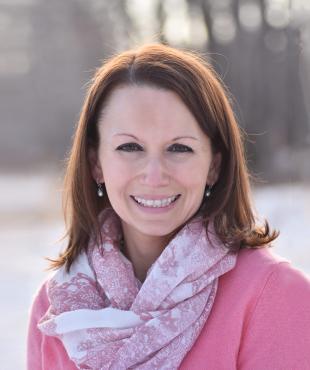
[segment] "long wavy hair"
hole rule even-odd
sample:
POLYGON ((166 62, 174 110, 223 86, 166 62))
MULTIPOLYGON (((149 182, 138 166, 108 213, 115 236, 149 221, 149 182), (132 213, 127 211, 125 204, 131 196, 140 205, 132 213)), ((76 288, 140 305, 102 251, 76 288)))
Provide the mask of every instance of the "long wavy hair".
POLYGON ((138 86, 147 85, 175 92, 181 99, 194 116, 200 127, 210 139, 213 153, 221 153, 221 167, 218 179, 212 190, 212 195, 202 202, 200 209, 206 226, 212 217, 216 233, 226 247, 235 252, 243 248, 257 248, 266 247, 278 236, 278 232, 270 230, 268 222, 259 223, 251 203, 250 178, 244 154, 243 139, 230 103, 230 96, 225 86, 210 64, 201 56, 193 52, 182 50, 159 44, 149 44, 136 49, 125 51, 107 60, 96 72, 90 84, 75 132, 72 148, 68 159, 64 185, 64 214, 67 227, 68 245, 57 259, 51 260, 50 268, 58 268, 64 265, 68 272, 76 257, 87 248, 90 235, 95 235, 99 243, 101 238, 98 214, 105 208, 111 206, 105 189, 102 199, 97 196, 97 186, 92 176, 88 153, 90 148, 97 150, 99 145, 98 119, 104 109, 108 98, 112 91, 118 87, 132 85, 138 86))

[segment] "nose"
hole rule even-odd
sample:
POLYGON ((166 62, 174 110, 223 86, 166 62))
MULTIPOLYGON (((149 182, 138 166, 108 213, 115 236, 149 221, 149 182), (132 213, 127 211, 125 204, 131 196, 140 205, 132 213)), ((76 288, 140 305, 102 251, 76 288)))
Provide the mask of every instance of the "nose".
POLYGON ((150 187, 160 187, 164 186, 169 185, 170 179, 167 169, 166 169, 162 159, 160 158, 151 158, 146 163, 141 176, 140 178, 141 180, 141 184, 146 185, 150 187))

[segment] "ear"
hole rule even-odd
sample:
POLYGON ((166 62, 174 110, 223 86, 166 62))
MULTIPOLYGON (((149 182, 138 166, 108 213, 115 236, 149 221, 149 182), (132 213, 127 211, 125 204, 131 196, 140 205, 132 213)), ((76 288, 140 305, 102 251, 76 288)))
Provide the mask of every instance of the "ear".
POLYGON ((93 148, 89 148, 88 153, 88 159, 90 164, 91 172, 93 179, 98 183, 103 183, 104 181, 103 174, 100 162, 98 158, 97 151, 93 148))
POLYGON ((216 183, 218 179, 221 167, 221 163, 222 157, 220 152, 214 154, 212 160, 209 170, 208 176, 207 179, 208 184, 212 185, 216 183))

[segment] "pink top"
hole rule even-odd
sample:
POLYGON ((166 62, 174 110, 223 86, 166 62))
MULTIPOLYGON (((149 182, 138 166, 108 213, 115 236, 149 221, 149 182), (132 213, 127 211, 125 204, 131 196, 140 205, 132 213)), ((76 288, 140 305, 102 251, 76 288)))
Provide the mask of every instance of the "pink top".
MULTIPOLYGON (((200 335, 192 348, 182 362, 180 369, 185 370, 263 370, 310 370, 310 279, 304 274, 291 266, 289 262, 284 262, 269 249, 243 249, 239 254, 236 267, 219 278, 219 283, 216 298, 210 315, 200 335)), ((28 335, 28 370, 77 370, 76 365, 69 359, 61 342, 55 338, 42 335, 37 328, 37 323, 45 313, 49 304, 44 283, 36 295, 32 307, 28 335)))

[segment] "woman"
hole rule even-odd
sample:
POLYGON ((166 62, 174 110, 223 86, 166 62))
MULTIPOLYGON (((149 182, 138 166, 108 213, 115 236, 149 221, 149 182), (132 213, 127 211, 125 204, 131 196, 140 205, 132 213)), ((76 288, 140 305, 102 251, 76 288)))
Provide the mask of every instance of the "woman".
POLYGON ((278 234, 269 230, 268 222, 259 227, 251 203, 249 182, 239 130, 224 87, 211 67, 197 55, 161 45, 148 45, 136 50, 131 50, 113 57, 98 70, 91 84, 76 131, 65 180, 66 213, 69 239, 66 251, 51 265, 57 270, 40 289, 33 303, 28 338, 28 369, 218 369, 310 369, 310 280, 287 261, 271 253, 268 247, 278 234))

